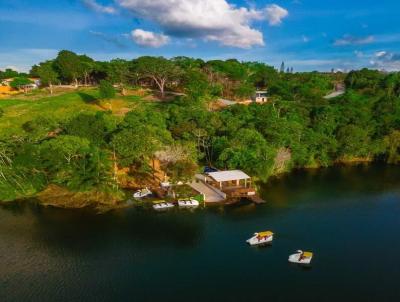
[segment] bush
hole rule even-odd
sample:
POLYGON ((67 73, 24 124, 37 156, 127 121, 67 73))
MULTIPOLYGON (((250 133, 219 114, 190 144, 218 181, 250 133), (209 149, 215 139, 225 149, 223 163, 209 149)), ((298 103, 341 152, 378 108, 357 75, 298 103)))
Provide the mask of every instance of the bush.
POLYGON ((112 84, 109 82, 105 80, 101 80, 103 81, 100 81, 99 90, 99 95, 101 99, 110 99, 114 97, 115 97, 116 92, 112 84))

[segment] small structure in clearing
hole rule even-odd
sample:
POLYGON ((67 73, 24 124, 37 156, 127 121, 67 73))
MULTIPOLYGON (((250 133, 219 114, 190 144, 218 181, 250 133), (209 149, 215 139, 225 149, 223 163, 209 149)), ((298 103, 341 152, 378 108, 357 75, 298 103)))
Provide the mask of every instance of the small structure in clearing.
POLYGON ((256 103, 264 103, 268 101, 268 92, 264 90, 258 90, 260 91, 256 91, 255 95, 252 97, 252 101, 256 103))

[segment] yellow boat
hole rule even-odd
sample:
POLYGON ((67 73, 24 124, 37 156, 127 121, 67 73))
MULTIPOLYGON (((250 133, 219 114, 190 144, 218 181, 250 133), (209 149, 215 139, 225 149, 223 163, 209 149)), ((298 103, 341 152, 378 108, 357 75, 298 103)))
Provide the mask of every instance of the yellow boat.
POLYGON ((260 232, 254 233, 253 237, 252 237, 246 241, 249 244, 253 246, 267 244, 267 243, 271 243, 273 241, 273 237, 274 233, 270 231, 262 231, 264 232, 260 232))
POLYGON ((288 261, 293 263, 304 264, 310 264, 313 257, 313 253, 311 252, 299 250, 294 254, 290 255, 288 261))

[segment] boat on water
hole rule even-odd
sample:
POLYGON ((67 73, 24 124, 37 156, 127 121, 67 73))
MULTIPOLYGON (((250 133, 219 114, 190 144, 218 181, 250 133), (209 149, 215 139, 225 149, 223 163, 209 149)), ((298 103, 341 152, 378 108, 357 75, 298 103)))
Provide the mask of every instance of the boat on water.
POLYGON ((270 231, 266 231, 264 232, 260 232, 254 233, 253 237, 252 237, 246 241, 246 242, 252 246, 262 245, 265 244, 270 243, 273 241, 273 237, 274 233, 270 231))
POLYGON ((292 263, 305 264, 310 264, 313 257, 313 253, 300 250, 299 250, 294 254, 290 255, 288 261, 292 263))
POLYGON ((200 205, 198 201, 194 199, 183 199, 178 201, 178 206, 181 208, 196 208, 200 205))
POLYGON ((148 188, 144 188, 144 189, 139 190, 134 193, 133 196, 134 198, 139 199, 152 195, 152 193, 148 188))
POLYGON ((166 210, 170 209, 174 207, 174 204, 166 202, 159 202, 161 203, 157 203, 153 205, 153 209, 156 210, 166 210))

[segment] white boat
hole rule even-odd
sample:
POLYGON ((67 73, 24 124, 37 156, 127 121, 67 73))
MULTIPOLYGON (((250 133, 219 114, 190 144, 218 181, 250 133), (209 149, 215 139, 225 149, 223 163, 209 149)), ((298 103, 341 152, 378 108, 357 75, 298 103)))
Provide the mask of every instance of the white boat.
POLYGON ((148 188, 144 188, 146 189, 142 189, 137 191, 133 194, 133 197, 138 199, 143 198, 147 196, 153 195, 152 194, 152 193, 148 188))
POLYGON ((162 189, 167 189, 171 187, 171 184, 168 182, 161 182, 160 185, 162 189))
POLYGON ((199 202, 197 200, 191 199, 187 199, 183 200, 179 200, 178 203, 179 207, 184 208, 195 208, 199 206, 199 202))
POLYGON ((310 264, 313 257, 313 253, 311 252, 303 252, 302 250, 298 250, 295 254, 290 255, 288 261, 293 263, 304 264, 310 264))
POLYGON ((161 202, 163 203, 158 203, 153 205, 153 209, 158 210, 165 210, 170 209, 174 207, 174 204, 166 202, 161 202))
POLYGON ((266 232, 262 232, 254 233, 254 236, 247 240, 246 242, 251 245, 253 246, 266 244, 272 242, 273 240, 273 232, 269 231, 264 231, 266 232))

